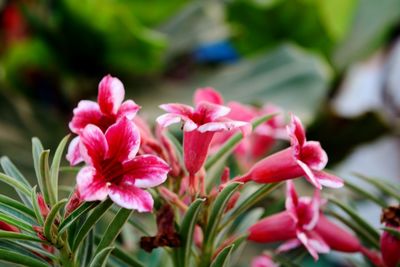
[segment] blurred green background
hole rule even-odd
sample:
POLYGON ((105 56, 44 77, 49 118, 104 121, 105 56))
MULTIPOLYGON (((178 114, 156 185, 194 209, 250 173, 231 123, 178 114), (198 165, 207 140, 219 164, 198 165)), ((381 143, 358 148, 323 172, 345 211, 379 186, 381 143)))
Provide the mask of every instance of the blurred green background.
POLYGON ((259 105, 270 101, 298 115, 308 124, 308 138, 320 141, 330 157, 330 166, 346 177, 353 171, 363 172, 399 182, 400 144, 399 140, 400 96, 400 47, 398 39, 400 34, 400 0, 205 0, 194 1, 172 0, 167 1, 155 0, 144 1, 134 0, 37 0, 0 0, 0 154, 9 156, 28 176, 33 174, 30 147, 30 138, 37 135, 45 146, 54 149, 61 138, 69 132, 68 123, 72 116, 72 110, 81 99, 95 99, 99 80, 108 73, 121 79, 129 97, 142 106, 141 114, 151 120, 161 113, 156 106, 167 101, 190 103, 193 91, 199 87, 211 86, 222 92, 226 100, 234 100, 259 105))

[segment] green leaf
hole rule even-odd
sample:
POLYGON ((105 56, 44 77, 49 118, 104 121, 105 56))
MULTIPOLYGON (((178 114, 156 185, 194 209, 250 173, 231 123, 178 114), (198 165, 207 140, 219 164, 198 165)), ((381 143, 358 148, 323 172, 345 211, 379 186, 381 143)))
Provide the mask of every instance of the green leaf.
POLYGON ((56 256, 46 250, 42 247, 42 244, 35 243, 31 243, 24 241, 18 242, 20 241, 15 241, 15 243, 24 248, 28 250, 44 256, 49 258, 53 260, 53 261, 57 261, 58 259, 56 256))
POLYGON ((87 214, 90 210, 96 207, 99 203, 100 202, 85 202, 76 209, 67 217, 61 222, 58 229, 59 233, 60 234, 61 234, 66 230, 67 230, 70 225, 83 215, 87 214))
POLYGON ((175 148, 178 156, 181 162, 183 161, 182 157, 183 153, 183 148, 181 143, 170 131, 166 130, 165 130, 165 134, 167 137, 171 142, 175 148))
POLYGON ((34 236, 32 236, 20 233, 7 231, 0 230, 0 239, 11 239, 22 240, 38 242, 43 243, 48 243, 34 236))
MULTIPOLYGON (((152 235, 147 231, 145 226, 141 223, 136 220, 134 220, 136 219, 131 217, 128 219, 128 223, 131 225, 143 234, 147 236, 148 236, 152 235)), ((119 210, 115 207, 114 206, 111 208, 111 212, 115 214, 117 214, 119 210)))
POLYGON ((61 208, 66 204, 68 200, 67 199, 63 199, 58 202, 53 206, 48 215, 44 224, 44 235, 48 240, 52 240, 55 241, 52 235, 52 233, 51 231, 54 224, 54 222, 61 208))
POLYGON ((374 178, 370 177, 357 173, 354 174, 354 175, 359 178, 367 182, 380 190, 386 195, 388 195, 394 198, 399 201, 400 201, 400 194, 395 190, 381 181, 380 180, 379 178, 374 178))
POLYGON ((275 254, 273 257, 273 260, 276 262, 281 264, 281 266, 288 267, 301 267, 301 266, 293 262, 293 260, 283 256, 284 255, 279 254, 275 254))
POLYGON ((390 227, 382 227, 381 229, 389 233, 394 236, 398 239, 400 240, 400 230, 390 227))
POLYGON ((179 261, 179 266, 183 267, 190 266, 190 255, 192 246, 194 231, 198 216, 202 207, 204 203, 205 199, 196 199, 190 206, 187 211, 180 227, 180 231, 179 232, 181 240, 181 247, 178 248, 176 252, 177 253, 177 257, 179 261))
POLYGON ((0 260, 2 260, 7 262, 19 264, 31 267, 49 267, 50 265, 38 260, 34 258, 23 254, 8 250, 2 249, 0 249, 0 260))
MULTIPOLYGON (((220 149, 206 161, 205 166, 206 170, 210 169, 213 166, 221 160, 222 160, 229 154, 230 154, 237 144, 239 144, 243 137, 242 133, 238 132, 228 139, 220 149)), ((269 120, 274 116, 277 114, 268 114, 255 119, 251 122, 253 130, 261 124, 269 120)))
MULTIPOLYGON (((5 173, 6 174, 16 179, 23 184, 28 188, 31 189, 31 186, 27 180, 22 174, 11 161, 8 157, 4 156, 5 157, 1 157, 0 162, 3 169, 5 173)), ((16 189, 16 192, 27 207, 31 207, 32 205, 30 201, 30 198, 16 189)))
POLYGON ((13 225, 22 230, 32 233, 36 234, 35 233, 32 227, 32 225, 20 220, 20 219, 14 217, 6 214, 0 213, 0 221, 13 225))
POLYGON ((0 181, 2 181, 7 184, 16 189, 27 196, 30 196, 30 189, 25 185, 14 178, 2 173, 0 173, 0 181))
POLYGON ((55 195, 55 199, 57 202, 58 198, 58 184, 59 172, 60 164, 65 147, 68 141, 70 135, 66 135, 59 144, 54 155, 50 171, 51 184, 53 188, 52 192, 53 191, 55 195))
POLYGON ((39 139, 35 137, 33 137, 32 140, 32 152, 34 164, 34 167, 38 183, 40 190, 40 192, 45 192, 44 187, 43 180, 42 178, 40 168, 41 170, 40 163, 40 157, 44 149, 39 139))
POLYGON ((113 251, 112 250, 112 255, 113 255, 120 260, 128 264, 132 267, 144 267, 144 264, 140 262, 131 256, 129 252, 129 254, 123 251, 123 249, 118 246, 117 245, 113 251))
POLYGON ((0 203, 0 213, 3 213, 14 217, 27 223, 31 225, 36 224, 36 219, 29 216, 28 216, 24 213, 20 212, 20 211, 13 208, 4 204, 0 203))
POLYGON ((334 198, 329 198, 329 201, 339 207, 349 215, 354 221, 357 224, 362 228, 364 229, 372 235, 374 239, 378 240, 379 238, 379 234, 377 230, 375 229, 367 222, 358 215, 356 211, 353 210, 353 209, 339 201, 334 198))
POLYGON ((35 214, 37 220, 39 224, 43 226, 44 224, 44 220, 38 203, 36 190, 37 186, 35 185, 32 190, 31 195, 31 201, 33 205, 33 210, 35 214))
POLYGON ((212 263, 210 267, 225 267, 229 266, 229 262, 231 254, 235 246, 234 244, 224 248, 216 257, 212 263))
POLYGON ((42 191, 44 199, 45 199, 46 203, 50 204, 51 207, 55 205, 56 201, 55 194, 55 189, 52 184, 51 178, 50 178, 49 157, 50 151, 48 150, 43 150, 40 156, 40 173, 42 180, 43 178, 44 191, 42 191))
POLYGON ((133 212, 133 210, 123 208, 122 207, 118 213, 117 213, 105 232, 105 233, 102 238, 96 249, 95 253, 95 257, 104 249, 112 244, 115 240, 119 234, 121 232, 122 228, 130 216, 133 212))
POLYGON ((34 218, 35 218, 35 214, 32 210, 21 203, 15 200, 4 195, 0 195, 0 203, 1 203, 10 207, 31 217, 34 218))
POLYGON ((89 233, 88 236, 89 237, 85 239, 83 246, 82 245, 78 255, 78 259, 80 259, 80 265, 81 267, 85 267, 89 265, 92 258, 92 255, 94 251, 94 246, 95 242, 94 231, 96 229, 92 229, 89 233))
MULTIPOLYGON (((42 250, 43 249, 37 249, 43 245, 39 243, 33 243, 25 241, 9 240, 0 240, 0 248, 3 248, 9 251, 13 251, 14 252, 23 254, 23 255, 31 257, 43 262, 43 263, 47 263, 43 258, 41 255, 46 255, 51 254, 42 250)), ((51 255, 50 258, 53 259, 55 258, 54 255, 51 255)))
POLYGON ((92 212, 79 230, 74 239, 74 242, 72 246, 72 251, 75 252, 84 238, 86 237, 89 232, 96 223, 99 219, 100 220, 110 207, 111 207, 113 203, 108 197, 108 199, 98 205, 92 212))
POLYGON ((211 210, 210 216, 207 225, 204 236, 203 247, 204 245, 204 252, 202 258, 201 266, 209 266, 211 259, 212 252, 214 244, 215 237, 217 233, 218 226, 227 204, 229 200, 234 193, 240 185, 239 183, 235 183, 233 182, 225 187, 217 196, 211 210))
POLYGON ((90 267, 103 267, 106 265, 108 258, 110 255, 110 254, 114 248, 115 247, 107 247, 103 249, 102 249, 93 259, 90 265, 90 267))
POLYGON ((383 200, 370 193, 366 191, 360 187, 348 181, 345 181, 345 183, 346 187, 359 194, 365 198, 370 200, 374 202, 383 208, 386 207, 387 207, 387 203, 383 200))

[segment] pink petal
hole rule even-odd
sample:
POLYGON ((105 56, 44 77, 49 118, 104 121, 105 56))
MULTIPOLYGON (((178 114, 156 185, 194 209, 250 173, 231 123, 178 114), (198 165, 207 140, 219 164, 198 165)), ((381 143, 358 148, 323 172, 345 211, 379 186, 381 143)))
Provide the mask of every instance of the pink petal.
MULTIPOLYGON (((204 122, 211 122, 218 118, 222 117, 226 115, 230 112, 230 108, 225 106, 213 104, 208 102, 201 102, 196 107, 194 114, 194 116, 199 116, 197 117, 203 118, 204 122)), ((195 119, 194 122, 198 123, 195 119)))
POLYGON ((277 248, 277 253, 284 252, 291 250, 300 246, 301 244, 301 242, 296 238, 285 242, 277 248))
POLYGON ((318 252, 315 250, 313 246, 311 246, 309 242, 310 242, 309 239, 305 233, 303 232, 298 231, 297 233, 297 237, 305 247, 310 254, 314 259, 314 260, 318 260, 319 256, 318 257, 318 252))
POLYGON ((101 80, 99 84, 98 101, 101 111, 106 114, 112 115, 116 115, 124 98, 125 92, 124 87, 121 81, 117 78, 112 77, 111 75, 107 75, 101 80))
MULTIPOLYGON (((205 132, 214 131, 212 132, 221 131, 228 131, 241 127, 247 126, 250 124, 246 122, 236 121, 225 121, 223 122, 210 122, 202 125, 198 127, 198 131, 201 132, 205 132)), ((248 132, 248 128, 246 128, 246 135, 248 132)), ((250 127, 250 133, 251 131, 251 125, 250 127)))
POLYGON ((69 127, 72 132, 78 134, 80 134, 87 125, 90 124, 98 125, 100 123, 102 116, 99 106, 96 102, 85 100, 83 100, 79 102, 77 107, 73 110, 73 117, 70 123, 69 122, 69 127))
POLYGON ((123 102, 118 111, 117 117, 126 117, 130 120, 131 120, 135 117, 137 113, 140 109, 141 107, 131 100, 126 100, 128 101, 123 102))
POLYGON ((105 136, 106 137, 109 149, 108 148, 107 158, 112 158, 120 162, 125 160, 132 159, 137 153, 139 149, 140 143, 140 135, 136 125, 125 117, 121 119, 107 130, 105 136))
POLYGON ((74 138, 73 138, 70 143, 68 148, 68 152, 67 153, 66 158, 69 162, 71 166, 77 165, 79 163, 83 161, 83 157, 81 155, 79 146, 80 140, 79 136, 78 136, 74 138))
POLYGON ((90 165, 96 166, 104 159, 108 150, 108 146, 107 141, 102 131, 97 126, 89 124, 84 129, 80 138, 81 142, 80 143, 81 154, 87 163, 92 164, 90 165))
POLYGON ((316 225, 319 219, 320 207, 321 200, 320 199, 320 190, 314 190, 314 195, 310 203, 309 204, 309 210, 310 214, 309 218, 309 222, 308 222, 304 224, 303 228, 307 230, 312 230, 316 225))
POLYGON ((266 255, 262 255, 253 259, 251 263, 251 267, 278 267, 278 265, 274 263, 270 257, 266 255))
POLYGON ((97 200, 102 201, 106 199, 108 194, 108 188, 106 182, 100 177, 96 177, 96 170, 92 167, 88 166, 82 168, 79 172, 77 176, 77 187, 80 195, 83 200, 88 201, 95 201, 97 200))
POLYGON ((313 171, 314 175, 320 184, 327 187, 334 188, 339 188, 343 186, 344 184, 343 179, 340 178, 332 174, 322 171, 313 171))
POLYGON ((231 109, 227 117, 233 120, 236 120, 249 122, 253 119, 258 116, 258 112, 257 111, 254 107, 250 106, 244 105, 238 102, 232 101, 227 104, 227 106, 231 109))
POLYGON ((118 185, 110 184, 110 189, 109 196, 115 203, 124 208, 137 210, 139 212, 151 212, 153 207, 153 199, 150 193, 136 187, 130 183, 122 183, 118 185))
POLYGON ((291 119, 291 121, 287 129, 291 142, 291 146, 295 149, 296 153, 299 153, 304 143, 306 142, 305 131, 301 122, 299 118, 296 116, 292 114, 291 119))
POLYGON ((330 247, 326 243, 322 237, 317 233, 313 231, 303 232, 298 231, 297 236, 298 238, 303 244, 315 260, 318 260, 318 253, 327 253, 330 251, 330 247))
POLYGON ((135 186, 141 188, 145 188, 157 186, 163 183, 166 179, 168 173, 170 169, 167 163, 160 158, 156 156, 150 155, 141 155, 143 156, 138 156, 128 161, 124 161, 123 166, 125 175, 124 180, 131 180, 135 186))
POLYGON ((184 131, 189 132, 194 130, 198 128, 198 125, 190 119, 186 119, 184 124, 183 129, 184 131))
POLYGON ((326 153, 322 148, 319 142, 315 141, 307 141, 303 146, 301 150, 300 159, 301 161, 306 163, 312 170, 320 171, 321 170, 325 167, 328 161, 328 158, 326 153))
POLYGON ((288 212, 284 211, 265 218, 253 225, 249 229, 249 233, 248 239, 252 241, 263 243, 275 242, 280 241, 285 241, 296 237, 296 225, 292 217, 288 212))
POLYGON ((207 88, 203 88, 197 89, 194 95, 194 101, 195 105, 197 105, 201 102, 204 101, 209 102, 215 104, 222 105, 223 103, 224 102, 222 97, 221 94, 211 87, 205 87, 207 88))
POLYGON ((309 182, 317 188, 320 189, 322 189, 322 187, 321 185, 314 175, 311 169, 303 162, 299 160, 296 160, 297 164, 301 167, 304 172, 304 175, 309 182))
POLYGON ((293 214, 293 218, 297 223, 297 215, 296 208, 298 204, 298 196, 295 188, 293 182, 289 180, 289 181, 286 182, 287 187, 286 190, 286 201, 285 203, 286 209, 292 216, 293 214))
POLYGON ((163 127, 167 127, 173 124, 178 123, 182 120, 182 116, 180 115, 168 113, 166 114, 160 115, 156 120, 159 125, 163 127))
POLYGON ((192 107, 184 104, 176 103, 172 103, 168 104, 163 104, 159 106, 162 109, 170 113, 176 114, 177 115, 181 115, 187 117, 191 117, 194 111, 192 107))
POLYGON ((185 131, 183 137, 184 163, 187 170, 191 175, 193 175, 198 172, 203 165, 207 157, 208 151, 214 132, 206 132, 202 133, 196 130, 188 132, 189 131, 185 131))

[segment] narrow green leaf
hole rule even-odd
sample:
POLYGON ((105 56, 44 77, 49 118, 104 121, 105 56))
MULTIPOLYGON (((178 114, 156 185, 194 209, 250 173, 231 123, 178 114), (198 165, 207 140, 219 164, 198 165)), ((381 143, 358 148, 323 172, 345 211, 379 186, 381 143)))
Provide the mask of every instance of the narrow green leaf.
POLYGON ((60 234, 61 234, 66 230, 67 230, 70 225, 83 215, 87 214, 90 210, 96 207, 99 203, 100 202, 85 202, 76 209, 67 217, 61 222, 58 229, 59 233, 60 234))
POLYGON ((54 261, 58 260, 58 258, 54 255, 46 250, 42 247, 42 244, 26 242, 27 241, 15 241, 15 243, 29 251, 31 251, 49 258, 54 261))
POLYGON ((177 156, 178 156, 181 162, 183 162, 183 157, 182 159, 183 152, 183 148, 180 141, 169 131, 167 130, 165 130, 165 133, 167 137, 171 142, 175 148, 176 152, 177 152, 177 156))
POLYGON ((51 182, 53 189, 52 191, 54 192, 56 202, 58 199, 58 186, 59 172, 60 164, 65 147, 68 141, 70 135, 66 135, 59 144, 54 155, 54 157, 52 163, 50 172, 51 182))
MULTIPOLYGON (((225 158, 225 156, 231 152, 235 147, 238 143, 239 144, 243 137, 242 132, 237 132, 239 133, 234 134, 231 138, 227 140, 223 146, 213 155, 209 157, 205 164, 205 169, 208 170, 220 160, 225 158)), ((269 115, 262 116, 253 120, 251 123, 252 124, 252 128, 254 129, 263 123, 269 120, 277 114, 267 114, 269 115)))
POLYGON ((39 204, 38 203, 36 190, 37 186, 35 185, 32 190, 31 195, 31 201, 33 205, 33 210, 35 214, 37 221, 39 224, 39 225, 43 226, 44 224, 44 220, 40 210, 39 204))
POLYGON ((20 182, 14 178, 2 173, 0 173, 0 181, 4 181, 3 182, 8 184, 9 185, 27 196, 30 196, 30 189, 25 185, 20 182))
POLYGON ((31 225, 12 216, 2 213, 0 213, 0 221, 13 225, 22 230, 24 230, 31 233, 35 233, 31 225))
POLYGON ((355 173, 354 175, 359 178, 365 181, 374 186, 380 190, 386 195, 388 195, 394 198, 398 201, 400 201, 400 194, 395 190, 381 181, 379 180, 381 179, 369 177, 358 173, 355 173))
POLYGON ((112 221, 106 230, 105 233, 102 238, 96 249, 95 253, 95 257, 104 249, 112 244, 115 240, 121 231, 123 226, 133 212, 133 210, 123 208, 122 207, 118 213, 117 213, 112 221))
POLYGON ((40 173, 43 180, 44 189, 43 194, 44 200, 45 198, 46 203, 50 204, 51 207, 55 205, 56 201, 55 194, 55 189, 52 184, 50 176, 49 159, 50 150, 45 150, 41 153, 40 158, 40 173))
POLYGON ((20 212, 20 211, 13 208, 2 203, 0 203, 0 213, 3 213, 14 217, 19 220, 21 220, 31 225, 36 224, 36 219, 29 216, 28 216, 24 213, 20 212))
POLYGON ((144 264, 140 262, 129 254, 122 250, 124 249, 120 248, 122 247, 116 246, 114 250, 112 251, 112 255, 113 255, 120 260, 128 264, 129 264, 130 267, 144 267, 144 264))
MULTIPOLYGON (((21 241, 13 240, 0 240, 0 248, 6 249, 6 250, 15 252, 23 254, 23 255, 31 257, 43 262, 43 263, 47 263, 43 258, 39 256, 40 254, 44 255, 45 254, 42 254, 43 250, 37 249, 38 247, 43 245, 39 243, 34 243, 28 242, 25 240, 21 241), (39 253, 39 254, 35 254, 35 252, 39 253)), ((55 258, 54 255, 53 258, 55 258)))
POLYGON ((400 230, 390 227, 382 227, 381 229, 389 233, 394 236, 398 239, 400 240, 400 230))
POLYGON ((99 219, 100 220, 107 211, 111 206, 114 203, 109 199, 108 199, 101 203, 94 209, 85 222, 79 230, 75 237, 75 240, 72 246, 72 251, 75 252, 84 238, 86 237, 89 232, 96 223, 99 219))
POLYGON ((61 200, 54 205, 50 211, 45 221, 44 226, 44 233, 45 237, 49 240, 53 240, 51 231, 55 220, 61 208, 67 203, 67 199, 62 199, 64 200, 61 200))
POLYGON ((0 203, 1 203, 21 212, 33 218, 35 218, 35 214, 33 210, 27 207, 21 203, 15 200, 4 195, 0 195, 0 203))
POLYGON ((0 230, 0 239, 9 239, 24 240, 37 242, 44 243, 48 243, 34 236, 32 236, 20 233, 7 231, 0 230))
POLYGON ((85 239, 84 244, 85 245, 81 246, 80 252, 78 255, 78 259, 80 259, 80 265, 81 267, 85 267, 89 265, 92 258, 92 255, 94 251, 95 239, 94 234, 94 230, 96 229, 92 229, 89 233, 87 238, 85 239))
MULTIPOLYGON (((147 231, 145 226, 141 223, 136 220, 134 220, 136 219, 131 217, 128 219, 128 223, 131 225, 143 234, 147 236, 148 236, 152 235, 147 231)), ((113 206, 111 209, 111 211, 113 214, 117 214, 119 210, 118 208, 113 206)))
POLYGON ((370 193, 366 191, 360 187, 348 181, 345 181, 345 183, 346 187, 366 198, 374 202, 383 208, 387 206, 387 203, 383 200, 370 193))
POLYGON ((178 260, 181 267, 190 266, 190 256, 193 240, 194 231, 198 216, 202 207, 204 203, 205 199, 196 199, 190 206, 187 211, 180 227, 180 231, 179 232, 181 240, 181 246, 176 250, 178 260))
POLYGON ((7 262, 19 264, 32 267, 49 267, 50 265, 38 260, 34 258, 23 254, 8 250, 2 249, 0 249, 0 260, 2 260, 7 262))
MULTIPOLYGON (((32 187, 27 180, 12 162, 8 157, 4 156, 0 158, 0 161, 1 165, 4 171, 7 175, 16 179, 23 184, 29 189, 33 188, 32 187)), ((24 203, 27 207, 32 207, 32 205, 30 201, 30 198, 21 192, 20 192, 17 188, 16 191, 20 198, 24 203)))
POLYGON ((40 191, 41 192, 45 192, 44 189, 43 179, 41 175, 40 166, 40 157, 43 151, 43 147, 39 139, 35 137, 33 137, 32 140, 32 152, 34 164, 34 167, 38 183, 40 191))
POLYGON ((339 207, 349 215, 355 222, 357 224, 362 228, 363 228, 368 232, 377 240, 379 239, 379 234, 377 230, 375 229, 367 222, 358 215, 356 211, 353 210, 353 209, 339 201, 334 198, 329 198, 329 201, 339 207))
POLYGON ((74 173, 78 173, 80 171, 81 167, 64 166, 63 166, 60 167, 60 172, 74 173))
POLYGON ((229 266, 229 264, 230 256, 235 246, 234 244, 224 248, 216 257, 212 263, 210 267, 225 267, 229 266))
POLYGON ((102 249, 93 259, 90 265, 90 267, 103 267, 106 265, 108 258, 110 255, 110 254, 114 248, 115 247, 107 247, 103 249, 102 249))
POLYGON ((211 209, 211 211, 207 226, 205 231, 204 238, 203 247, 204 245, 204 251, 201 266, 209 266, 211 259, 212 252, 214 244, 215 237, 217 233, 218 226, 227 204, 229 200, 234 193, 238 188, 240 184, 238 183, 231 183, 224 188, 218 195, 211 209))

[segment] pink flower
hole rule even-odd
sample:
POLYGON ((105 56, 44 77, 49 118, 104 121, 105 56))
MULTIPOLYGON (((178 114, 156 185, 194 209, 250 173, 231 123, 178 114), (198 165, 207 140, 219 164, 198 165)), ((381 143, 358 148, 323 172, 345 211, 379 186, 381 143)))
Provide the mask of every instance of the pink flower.
POLYGON ((319 195, 319 190, 315 190, 313 198, 307 197, 298 197, 292 181, 287 181, 286 206, 286 210, 271 216, 264 218, 249 228, 250 235, 248 239, 256 242, 267 243, 272 242, 285 241, 278 249, 278 251, 286 251, 303 245, 316 261, 319 253, 328 253, 330 249, 348 253, 360 252, 372 260, 375 260, 375 255, 370 251, 362 246, 358 239, 346 230, 340 227, 327 219, 320 211, 320 207, 323 203, 319 195))
POLYGON ((208 88, 204 91, 197 91, 195 95, 195 108, 187 105, 175 103, 165 104, 159 106, 164 110, 169 112, 158 117, 157 121, 162 127, 166 127, 172 124, 184 121, 183 128, 184 134, 183 138, 184 162, 186 168, 190 176, 190 187, 195 188, 195 175, 203 165, 206 159, 211 141, 216 132, 227 131, 237 128, 241 128, 244 135, 250 130, 248 122, 237 121, 233 121, 225 117, 230 111, 228 107, 212 103, 208 101, 210 98, 215 99, 214 91, 208 88))
POLYGON ((269 255, 263 254, 259 256, 258 256, 252 260, 251 265, 251 267, 278 267, 278 265, 274 263, 272 259, 269 255))
POLYGON ((161 159, 156 156, 150 155, 146 155, 136 156, 140 142, 140 137, 139 132, 133 122, 124 117, 119 120, 107 130, 104 134, 99 127, 91 124, 87 125, 81 134, 81 151, 85 161, 89 166, 83 167, 77 175, 77 184, 80 196, 83 200, 88 201, 104 200, 109 196, 114 202, 122 207, 130 209, 135 209, 141 212, 148 212, 152 210, 153 204, 153 200, 151 194, 140 188, 147 188, 156 186, 162 183, 166 180, 169 169, 168 165, 161 159))
MULTIPOLYGON (((133 119, 140 108, 134 101, 130 100, 123 102, 125 92, 124 87, 120 80, 109 75, 107 75, 100 81, 98 91, 98 103, 93 101, 85 100, 80 101, 78 105, 73 112, 73 117, 69 125, 70 130, 74 133, 80 135, 88 124, 92 124, 97 126, 104 132, 113 124, 118 120, 125 117, 131 120, 133 119)), ((71 142, 68 149, 67 158, 71 165, 75 165, 84 160, 83 159, 80 154, 79 145, 79 137, 75 137, 71 142)))
POLYGON ((272 183, 303 176, 317 188, 321 189, 323 185, 329 187, 337 188, 343 186, 343 182, 341 178, 337 177, 321 170, 326 166, 328 159, 327 154, 322 148, 319 142, 313 141, 306 141, 305 132, 300 120, 296 116, 292 116, 291 124, 287 128, 290 137, 291 143, 290 147, 267 157, 255 164, 248 173, 236 179, 236 181, 246 182, 252 180, 258 183, 272 183))
MULTIPOLYGON (((386 266, 387 267, 396 267, 400 262, 400 239, 388 232, 384 231, 380 239, 381 252, 383 260, 386 266)), ((398 206, 392 206, 384 209, 383 212, 381 221, 385 224, 386 227, 390 227, 396 229, 400 232, 400 205, 398 206)))

